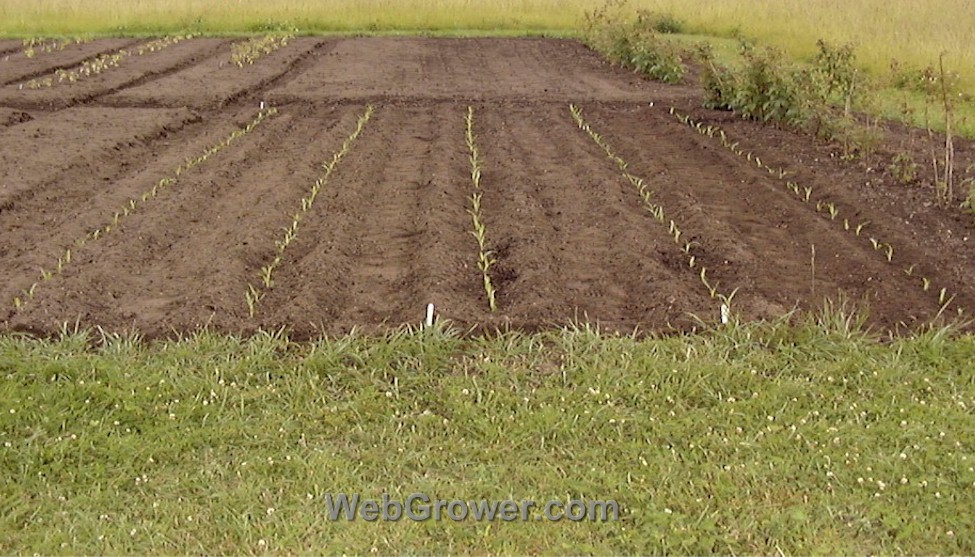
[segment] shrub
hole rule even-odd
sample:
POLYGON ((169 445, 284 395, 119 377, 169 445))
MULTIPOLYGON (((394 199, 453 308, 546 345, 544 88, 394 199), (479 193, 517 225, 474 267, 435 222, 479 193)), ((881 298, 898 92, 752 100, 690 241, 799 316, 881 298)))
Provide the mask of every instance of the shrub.
POLYGON ((669 83, 676 83, 682 80, 685 70, 680 49, 676 46, 658 37, 657 32, 672 32, 678 22, 672 18, 661 16, 652 12, 641 11, 633 21, 627 20, 621 11, 626 0, 609 0, 604 6, 586 14, 585 36, 587 45, 607 57, 610 61, 645 75, 652 79, 669 83))

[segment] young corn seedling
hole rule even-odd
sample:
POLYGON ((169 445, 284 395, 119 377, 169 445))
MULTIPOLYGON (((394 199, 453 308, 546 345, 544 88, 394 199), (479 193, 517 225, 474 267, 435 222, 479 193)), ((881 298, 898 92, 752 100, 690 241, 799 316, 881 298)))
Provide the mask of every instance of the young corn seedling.
POLYGON ((486 227, 481 216, 481 184, 482 168, 474 130, 474 111, 472 106, 469 106, 465 117, 465 136, 468 149, 472 183, 474 190, 470 197, 471 205, 467 212, 471 215, 473 228, 472 234, 478 244, 478 267, 481 272, 483 285, 488 301, 489 309, 493 312, 497 310, 496 289, 492 280, 490 271, 497 261, 493 256, 493 251, 487 249, 487 240, 486 227))
POLYGON ((828 211, 831 219, 831 220, 835 220, 838 216, 839 212, 838 208, 831 202, 827 204, 828 211))
POLYGON ((341 146, 333 155, 330 161, 322 164, 323 173, 310 188, 308 194, 300 200, 300 209, 293 214, 290 226, 283 228, 284 232, 280 239, 275 241, 275 255, 271 262, 261 268, 260 275, 260 286, 249 285, 245 297, 249 316, 253 318, 259 303, 267 292, 274 287, 274 272, 282 264, 284 252, 297 238, 300 225, 306 215, 312 208, 318 192, 328 181, 338 164, 348 153, 354 143, 361 134, 374 112, 374 107, 370 104, 358 118, 354 130, 346 137, 341 146))

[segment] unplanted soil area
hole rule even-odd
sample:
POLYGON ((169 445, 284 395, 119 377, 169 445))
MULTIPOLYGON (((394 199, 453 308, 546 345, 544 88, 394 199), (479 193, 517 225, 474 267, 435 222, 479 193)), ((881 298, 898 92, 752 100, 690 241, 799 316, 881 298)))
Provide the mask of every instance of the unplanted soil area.
MULTIPOLYGON (((156 337, 202 329, 242 333, 286 327, 297 338, 422 323, 428 302, 460 328, 536 330, 576 322, 598 323, 603 329, 662 333, 718 323, 724 303, 741 319, 768 319, 845 300, 861 309, 879 331, 907 331, 939 318, 968 318, 975 310, 972 219, 957 208, 933 207, 923 189, 884 181, 885 169, 838 161, 830 147, 805 137, 702 109, 696 87, 657 85, 609 65, 576 41, 539 39, 300 38, 240 68, 231 60, 232 39, 192 39, 137 55, 138 40, 94 41, 28 57, 12 48, 0 57, 0 328, 54 335, 67 324, 156 337), (43 87, 25 85, 81 67, 85 60, 123 49, 131 53, 112 68, 43 87), (472 195, 477 197, 498 304, 494 312, 488 304, 474 231, 472 195), (672 108, 708 125, 719 125, 743 154, 676 118, 672 108), (481 168, 480 188, 474 186, 465 122, 469 107, 481 168), (575 123, 569 104, 574 103, 603 146, 575 123), (370 105, 373 110, 356 136, 356 124, 370 105), (651 194, 641 197, 637 177, 651 194)), ((961 144, 958 165, 972 155, 969 144, 961 144)))

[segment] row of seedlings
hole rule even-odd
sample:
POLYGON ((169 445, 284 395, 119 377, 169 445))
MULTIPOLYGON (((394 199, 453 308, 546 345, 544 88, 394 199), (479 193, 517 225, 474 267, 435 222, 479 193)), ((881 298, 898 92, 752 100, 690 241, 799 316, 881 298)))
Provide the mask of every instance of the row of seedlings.
POLYGON ((91 38, 82 38, 78 37, 65 39, 48 39, 36 37, 34 38, 27 38, 23 39, 23 53, 28 58, 32 58, 39 54, 45 54, 64 50, 68 46, 75 44, 81 44, 90 42, 91 38))
POLYGON ((63 83, 73 83, 81 79, 100 74, 109 69, 117 67, 126 59, 134 55, 140 56, 145 54, 157 52, 193 37, 191 34, 184 35, 168 36, 143 43, 132 49, 122 49, 112 53, 106 53, 90 59, 84 60, 79 66, 69 69, 58 69, 51 75, 41 78, 32 79, 20 86, 22 89, 25 85, 28 89, 37 89, 54 86, 63 83))
MULTIPOLYGON (((775 168, 765 163, 755 154, 740 147, 738 142, 732 140, 724 130, 717 126, 704 124, 680 113, 673 106, 669 111, 677 120, 705 136, 718 139, 724 147, 736 155, 764 170, 784 182, 786 187, 803 203, 812 203, 814 188, 786 179, 790 172, 783 168, 775 168)), ((855 223, 846 218, 840 219, 840 212, 835 203, 827 199, 821 198, 815 202, 815 211, 832 221, 841 223, 844 230, 868 241, 874 250, 882 253, 888 263, 894 263, 894 245, 864 233, 869 225, 869 221, 855 223)), ((944 310, 956 296, 948 294, 947 288, 941 288, 938 295, 938 302, 944 310)), ((931 278, 921 276, 919 283, 924 292, 931 291, 931 278)), ((917 263, 912 263, 902 269, 909 276, 913 276, 917 263)))
POLYGON ((667 218, 663 205, 653 202, 653 192, 646 183, 644 179, 629 172, 627 163, 623 158, 616 154, 606 140, 591 127, 585 120, 582 110, 573 104, 569 104, 569 109, 573 119, 581 130, 587 133, 592 140, 605 152, 609 159, 615 163, 628 182, 634 187, 641 198, 645 207, 659 224, 668 227, 668 232, 687 259, 689 268, 700 268, 699 278, 711 298, 718 300, 722 303, 721 317, 724 323, 728 320, 732 301, 738 290, 738 287, 728 293, 721 292, 717 283, 713 283, 707 276, 708 270, 704 265, 699 263, 697 257, 694 253, 695 242, 686 239, 679 224, 675 220, 667 218))
MULTIPOLYGON (((264 121, 278 113, 274 107, 261 111, 245 126, 234 131, 220 142, 210 146, 201 154, 193 158, 189 158, 175 169, 170 176, 161 179, 150 189, 144 192, 138 197, 129 199, 121 209, 115 212, 109 221, 72 243, 74 249, 80 249, 90 242, 96 241, 116 229, 122 221, 167 188, 177 184, 182 174, 202 164, 252 131, 264 121)), ((30 301, 34 299, 38 286, 61 274, 72 261, 72 248, 67 248, 57 260, 56 265, 50 269, 40 268, 40 278, 12 300, 14 311, 18 312, 30 301)))
POLYGON ((233 43, 231 46, 231 61, 237 66, 242 68, 246 65, 254 64, 259 58, 287 45, 295 36, 295 32, 291 32, 281 35, 268 35, 261 37, 255 37, 242 42, 233 43))
POLYGON ((482 166, 474 132, 474 112, 473 107, 469 106, 465 120, 466 126, 466 142, 468 147, 473 189, 470 198, 470 207, 467 212, 471 215, 473 229, 471 233, 478 244, 478 267, 482 274, 482 280, 488 301, 489 307, 492 312, 497 310, 496 289, 491 279, 490 270, 497 261, 494 257, 493 251, 487 248, 486 226, 482 218, 481 207, 482 191, 481 186, 482 166))
POLYGON ((276 250, 273 260, 261 269, 259 282, 255 284, 249 284, 245 296, 249 316, 254 317, 258 304, 274 286, 274 272, 282 263, 284 252, 297 237, 300 224, 311 209, 321 190, 327 183, 338 164, 350 151, 353 144, 359 136, 374 113, 374 107, 370 104, 359 117, 354 130, 344 141, 340 149, 333 153, 331 160, 322 164, 323 172, 311 187, 307 195, 300 200, 300 208, 293 214, 290 226, 284 229, 284 233, 280 240, 275 241, 276 250))

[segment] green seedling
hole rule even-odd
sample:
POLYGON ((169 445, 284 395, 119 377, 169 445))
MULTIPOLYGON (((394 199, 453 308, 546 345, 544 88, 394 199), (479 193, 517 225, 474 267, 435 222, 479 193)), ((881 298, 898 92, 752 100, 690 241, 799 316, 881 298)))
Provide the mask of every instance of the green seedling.
MULTIPOLYGON (((369 105, 358 119, 354 130, 347 136, 339 150, 333 154, 331 161, 322 164, 323 175, 317 178, 314 184, 310 187, 309 194, 300 200, 300 209, 293 214, 290 226, 282 227, 283 233, 280 239, 275 241, 276 254, 272 262, 262 267, 260 273, 260 283, 265 290, 250 285, 245 297, 250 317, 254 317, 258 305, 264 296, 265 292, 274 286, 274 272, 280 265, 282 261, 282 255, 290 245, 297 237, 298 232, 305 215, 312 207, 318 192, 327 182, 339 162, 349 151, 371 117, 374 111, 373 105, 369 105)), ((256 125, 264 118, 277 113, 274 107, 259 113, 258 117, 252 124, 256 125)))

